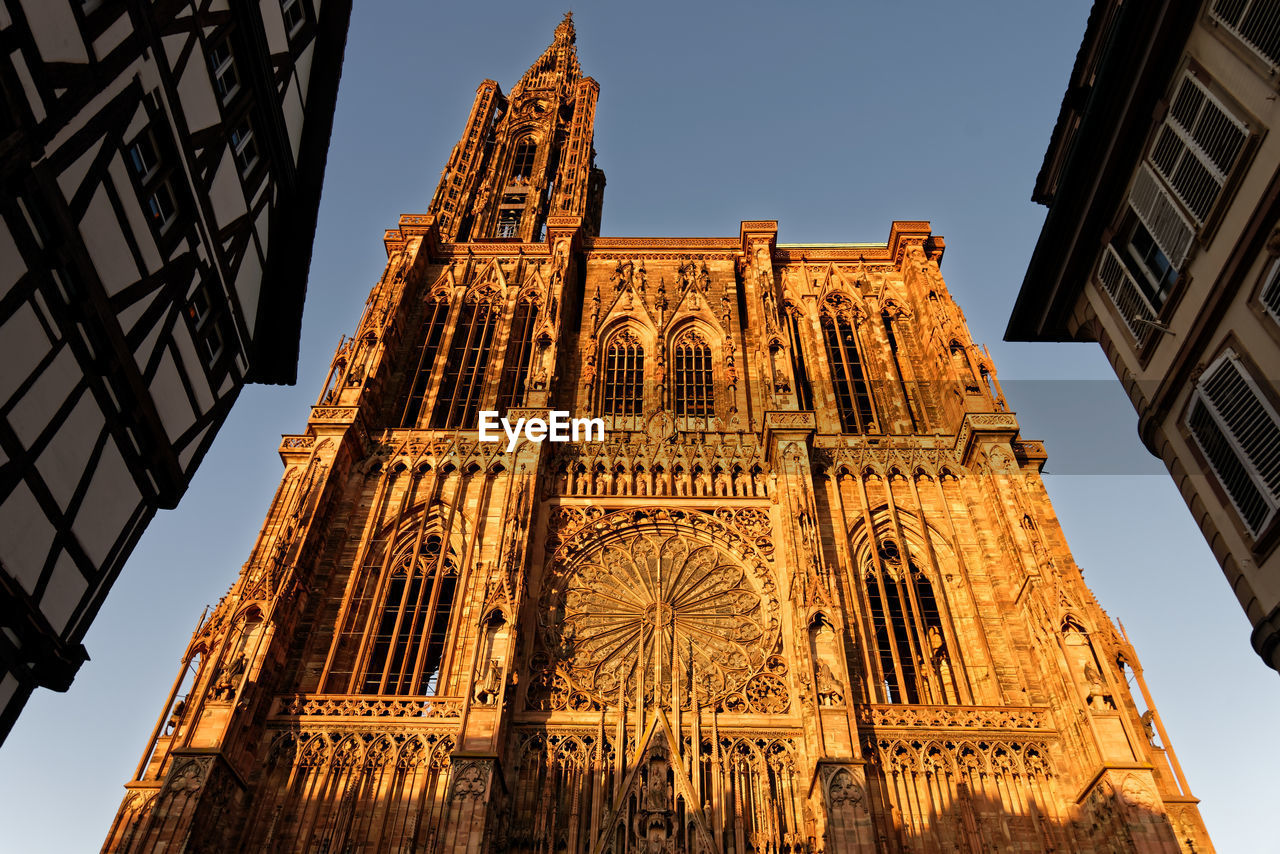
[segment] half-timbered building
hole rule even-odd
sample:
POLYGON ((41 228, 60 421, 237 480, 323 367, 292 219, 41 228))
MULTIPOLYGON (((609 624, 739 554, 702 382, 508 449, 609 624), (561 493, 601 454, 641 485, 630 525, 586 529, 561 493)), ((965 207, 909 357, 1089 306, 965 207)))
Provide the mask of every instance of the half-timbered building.
POLYGON ((258 4, 220 0, 0 0, 0 419, 0 740, 36 686, 65 691, 87 653, 80 642, 128 554, 157 509, 175 506, 245 382, 292 383, 295 379, 302 305, 351 3, 326 0, 265 0, 258 4))

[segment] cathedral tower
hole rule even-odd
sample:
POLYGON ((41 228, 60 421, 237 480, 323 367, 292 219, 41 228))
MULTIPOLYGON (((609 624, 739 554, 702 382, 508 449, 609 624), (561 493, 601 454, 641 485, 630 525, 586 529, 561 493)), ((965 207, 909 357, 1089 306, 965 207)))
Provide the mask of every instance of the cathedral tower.
POLYGON ((484 82, 427 215, 406 216, 384 236, 389 260, 351 339, 343 341, 304 431, 281 442, 285 473, 253 551, 227 595, 198 626, 104 847, 105 852, 724 852, 1211 852, 1212 848, 1128 642, 1092 597, 1071 557, 1041 482, 1042 445, 1022 438, 985 350, 976 346, 938 271, 945 244, 924 222, 894 222, 885 245, 781 245, 775 221, 745 221, 736 237, 639 239, 597 236, 603 176, 593 167, 592 116, 598 86, 579 72, 568 16, 548 49, 510 93, 484 82), (557 411, 604 422, 604 433, 555 442, 535 426, 513 440, 481 441, 480 419, 493 410, 513 424, 557 411))

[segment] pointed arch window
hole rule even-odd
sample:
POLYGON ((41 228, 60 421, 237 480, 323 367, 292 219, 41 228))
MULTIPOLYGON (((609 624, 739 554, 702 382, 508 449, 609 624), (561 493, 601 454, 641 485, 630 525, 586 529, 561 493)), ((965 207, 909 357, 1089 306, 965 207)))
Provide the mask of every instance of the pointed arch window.
POLYGON ((430 298, 426 305, 425 313, 425 324, 426 332, 413 378, 408 388, 405 404, 402 409, 401 427, 412 428, 417 426, 446 326, 450 307, 448 296, 444 293, 438 293, 430 298))
POLYGON ((603 380, 603 414, 619 416, 641 415, 643 407, 644 349, 639 339, 631 329, 621 331, 611 339, 605 353, 603 380))
POLYGON ((939 606, 929 578, 913 560, 904 560, 895 541, 885 539, 878 548, 879 562, 867 559, 863 576, 871 621, 871 628, 886 701, 894 703, 940 703, 957 702, 958 695, 951 668, 939 606))
POLYGON ((477 422, 477 416, 498 313, 493 304, 496 300, 496 294, 474 292, 467 295, 455 326, 430 425, 438 429, 475 429, 477 422))
POLYGON ((825 346, 841 420, 842 432, 853 433, 868 432, 875 429, 874 412, 871 391, 860 359, 856 330, 849 311, 824 311, 821 321, 825 346))
POLYGON ((526 294, 518 300, 512 320, 505 359, 503 364, 502 381, 498 397, 497 410, 503 414, 510 408, 524 405, 530 367, 535 344, 534 333, 538 318, 538 306, 532 294, 526 294))
POLYGON ((913 388, 908 386, 907 375, 907 369, 896 331, 895 326, 901 316, 884 309, 881 314, 881 319, 889 347, 893 367, 899 388, 907 405, 908 414, 911 420, 913 433, 918 431, 922 420, 916 397, 913 393, 913 388))
POLYGON ((705 337, 698 330, 688 330, 678 337, 673 348, 674 370, 674 411, 677 416, 709 417, 714 415, 714 391, 711 349, 705 337))
POLYGON ((804 349, 800 332, 800 308, 788 300, 784 307, 784 314, 786 319, 788 333, 790 337, 793 368, 795 374, 800 408, 804 410, 811 410, 813 406, 813 394, 804 356, 804 349))
POLYGON ((524 136, 517 143, 515 147, 512 161, 511 182, 527 181, 531 178, 536 158, 537 146, 531 136, 524 136))
POLYGON ((360 685, 360 693, 430 695, 437 692, 454 603, 458 574, 452 548, 442 553, 442 538, 435 533, 425 536, 417 555, 410 548, 394 562, 379 606, 370 616, 373 632, 366 665, 360 685))

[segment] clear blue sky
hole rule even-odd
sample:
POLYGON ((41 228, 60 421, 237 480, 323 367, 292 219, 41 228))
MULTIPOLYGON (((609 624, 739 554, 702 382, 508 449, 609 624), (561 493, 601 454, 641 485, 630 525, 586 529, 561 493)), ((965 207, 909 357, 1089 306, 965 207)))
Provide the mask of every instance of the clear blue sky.
MULTIPOLYGON (((575 5, 581 67, 601 84, 595 143, 607 180, 602 231, 625 236, 736 235, 740 219, 777 218, 782 242, 884 241, 892 219, 928 219, 948 243, 942 270, 978 341, 989 345, 1009 390, 1027 437, 1049 442, 1048 488, 1078 562, 1105 609, 1126 625, 1217 848, 1223 854, 1280 853, 1274 790, 1280 681, 1248 648, 1249 626, 1171 481, 1135 439, 1135 416, 1096 345, 1004 344, 1000 339, 1042 220, 1043 209, 1027 201, 1089 12, 1084 0, 939 3, 795 4, 592 3, 575 5)), ((0 753, 0 822, 7 850, 27 854, 98 850, 202 610, 226 592, 246 558, 282 469, 275 451, 281 433, 301 431, 340 334, 350 332, 386 260, 380 234, 403 214, 424 212, 481 79, 494 78, 507 90, 547 45, 562 8, 505 0, 481 5, 386 1, 357 4, 350 34, 307 300, 298 386, 251 388, 243 394, 179 508, 155 518, 85 641, 91 656, 68 694, 37 691, 0 753)))

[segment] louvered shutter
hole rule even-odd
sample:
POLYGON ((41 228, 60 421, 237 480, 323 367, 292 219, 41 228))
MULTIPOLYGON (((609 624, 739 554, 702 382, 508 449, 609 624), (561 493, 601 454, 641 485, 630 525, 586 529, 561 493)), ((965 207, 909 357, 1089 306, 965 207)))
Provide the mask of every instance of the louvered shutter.
POLYGON ((1272 0, 1215 0, 1212 6, 1211 16, 1247 44, 1274 67, 1280 64, 1280 4, 1272 0))
POLYGON ((1190 249, 1196 228, 1188 221, 1163 185, 1147 165, 1142 165, 1137 172, 1130 194, 1130 206, 1142 221, 1162 251, 1176 269, 1181 269, 1190 249))
POLYGON ((1197 383, 1187 417, 1188 428, 1251 534, 1257 536, 1273 519, 1280 504, 1280 418, 1242 367, 1234 353, 1228 351, 1211 365, 1197 383))
POLYGON ((1280 322, 1280 259, 1272 263, 1261 294, 1261 301, 1268 312, 1275 321, 1280 322))
POLYGON ((1099 262, 1097 277, 1103 289, 1111 299, 1140 348, 1145 344, 1158 313, 1142 291, 1112 245, 1108 244, 1104 249, 1099 262))
POLYGON ((1184 74, 1150 154, 1150 161, 1191 214, 1197 227, 1204 224, 1243 148, 1248 135, 1247 127, 1232 115, 1190 74, 1184 74))

